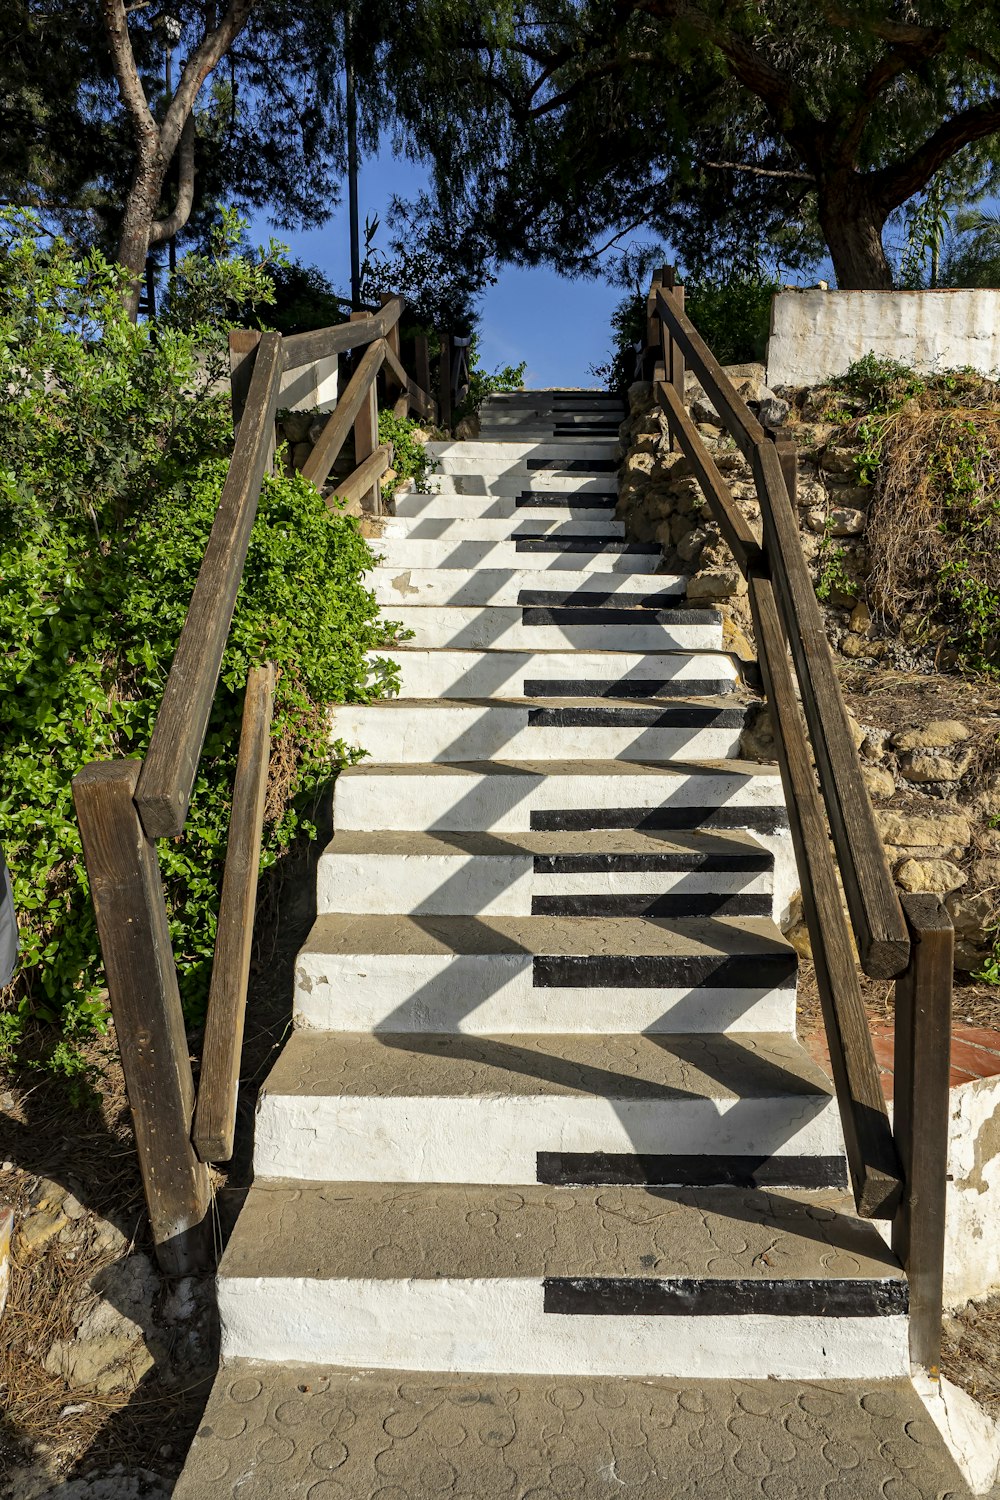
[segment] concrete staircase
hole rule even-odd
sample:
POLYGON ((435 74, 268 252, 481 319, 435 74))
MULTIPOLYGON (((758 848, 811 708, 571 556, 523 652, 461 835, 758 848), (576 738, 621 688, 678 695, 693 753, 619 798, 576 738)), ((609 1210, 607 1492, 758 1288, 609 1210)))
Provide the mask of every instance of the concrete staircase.
POLYGON ((796 884, 777 771, 737 760, 744 697, 715 612, 685 608, 683 580, 658 572, 658 550, 625 542, 613 515, 616 402, 597 392, 522 392, 489 402, 479 442, 438 444, 432 493, 400 496, 371 582, 387 614, 409 627, 398 700, 336 712, 333 735, 370 753, 337 779, 333 840, 320 861, 317 922, 298 964, 294 1031, 262 1091, 256 1128, 254 1186, 219 1268, 223 1368, 177 1491, 178 1500, 222 1496, 360 1500, 653 1497, 932 1496, 967 1493, 907 1378, 907 1284, 876 1228, 853 1214, 837 1108, 826 1079, 795 1039, 796 956, 774 925, 796 884))

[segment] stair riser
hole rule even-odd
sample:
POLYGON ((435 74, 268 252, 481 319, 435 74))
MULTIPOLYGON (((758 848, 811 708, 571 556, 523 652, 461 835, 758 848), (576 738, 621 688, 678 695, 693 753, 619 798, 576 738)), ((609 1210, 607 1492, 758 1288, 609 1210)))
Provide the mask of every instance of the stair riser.
POLYGON ((595 550, 560 547, 557 538, 544 550, 519 546, 513 541, 431 540, 409 537, 374 538, 370 544, 376 559, 385 567, 393 569, 442 569, 467 573, 478 567, 556 573, 560 571, 638 574, 654 574, 662 567, 662 549, 621 552, 600 548, 600 538, 594 538, 595 550))
POLYGON ((318 865, 317 912, 437 914, 442 915, 531 915, 533 902, 550 900, 552 896, 604 898, 627 895, 672 896, 679 904, 686 898, 716 897, 721 901, 738 896, 770 899, 772 880, 770 871, 629 870, 605 872, 538 874, 531 856, 455 856, 393 855, 381 854, 323 855, 318 865))
MULTIPOLYGON (((474 697, 501 693, 514 697, 606 695, 643 701, 653 694, 699 696, 725 693, 735 685, 738 675, 729 657, 710 653, 686 654, 584 653, 419 651, 392 648, 392 656, 400 669, 400 696, 409 698, 474 697)), ((368 653, 372 661, 381 653, 368 653)))
POLYGON ((618 445, 615 440, 567 441, 535 442, 530 439, 483 443, 475 441, 429 442, 426 446, 427 457, 435 461, 439 472, 446 465, 463 465, 469 473, 479 472, 481 468, 564 458, 576 462, 589 459, 603 461, 612 458, 618 445))
MULTIPOLYGON (((440 607, 403 606, 392 615, 414 636, 406 643, 414 649, 559 650, 568 647, 581 651, 653 652, 678 651, 719 651, 722 645, 722 624, 699 624, 525 623, 523 609, 516 607, 440 607)), ((571 748, 564 737, 561 754, 571 748)), ((538 618, 537 610, 529 618, 538 618)))
POLYGON ((433 514, 424 516, 388 518, 383 522, 380 535, 386 538, 410 538, 414 540, 475 541, 516 540, 520 537, 549 536, 555 538, 589 536, 609 540, 624 540, 624 523, 605 516, 581 515, 570 518, 563 512, 547 518, 535 511, 522 515, 496 518, 482 517, 450 517, 433 514))
POLYGON ((561 725, 534 726, 527 722, 530 710, 519 709, 373 708, 340 708, 332 715, 331 738, 365 750, 369 761, 376 764, 451 762, 494 758, 541 760, 565 758, 569 742, 580 756, 588 758, 662 761, 730 758, 738 753, 740 727, 693 727, 561 725))
MULTIPOLYGON (((578 473, 538 473, 534 471, 527 475, 509 477, 504 473, 493 475, 432 474, 427 482, 431 498, 461 497, 481 499, 502 498, 514 501, 526 494, 557 492, 568 499, 574 496, 588 495, 596 497, 616 496, 618 487, 615 476, 604 474, 589 477, 578 473)), ((419 492, 407 490, 397 494, 409 496, 419 492)))
POLYGON ((379 604, 388 608, 412 605, 450 605, 470 607, 499 606, 510 607, 537 604, 543 594, 547 603, 563 606, 599 607, 604 604, 647 608, 669 608, 683 602, 685 580, 672 575, 567 573, 554 580, 540 580, 537 571, 479 568, 467 576, 457 570, 443 571, 408 569, 400 571, 379 566, 366 576, 366 585, 372 589, 379 604))
MULTIPOLYGON (((256 1176, 318 1181, 525 1184, 537 1181, 539 1151, 660 1154, 668 1143, 674 1153, 705 1156, 840 1155, 844 1148, 835 1101, 826 1097, 781 1095, 721 1101, 695 1097, 626 1099, 581 1093, 541 1094, 512 1097, 389 1097, 261 1095, 257 1114, 254 1163, 256 1176)), ((523 1067, 521 1050, 514 1047, 513 1066, 523 1067)), ((414 1050, 413 1067, 419 1070, 420 1052, 414 1050)), ((605 1087, 602 1078, 593 1078, 593 1088, 605 1087)), ((501 1039, 494 1050, 502 1058, 504 1045, 501 1039)))
POLYGON ((397 519, 504 520, 511 524, 529 523, 533 521, 556 522, 614 519, 614 506, 596 494, 592 498, 594 503, 586 504, 587 496, 570 496, 565 503, 524 505, 517 496, 418 495, 397 496, 395 514, 397 519))
POLYGON ((357 830, 426 830, 517 832, 536 827, 667 827, 747 830, 757 835, 785 831, 788 822, 775 779, 723 772, 717 774, 639 773, 610 777, 567 774, 549 776, 526 771, 420 775, 419 770, 386 776, 366 774, 364 766, 340 773, 335 786, 334 818, 336 827, 357 830))
POLYGON ((448 1279, 397 1281, 270 1279, 263 1282, 223 1278, 219 1284, 223 1360, 242 1358, 331 1363, 350 1367, 575 1376, 684 1376, 693 1379, 886 1379, 909 1374, 906 1316, 783 1316, 780 1312, 725 1315, 622 1316, 563 1315, 545 1311, 543 1282, 531 1279, 482 1281, 448 1279))
POLYGON ((498 1036, 537 1034, 636 1032, 663 1034, 795 1031, 795 998, 793 986, 769 988, 766 979, 756 988, 684 988, 547 987, 534 982, 532 959, 513 955, 468 956, 415 961, 411 955, 360 955, 347 960, 310 954, 302 956, 297 967, 294 1024, 318 1030, 362 1031, 383 1029, 398 1033, 461 1033, 498 1036))

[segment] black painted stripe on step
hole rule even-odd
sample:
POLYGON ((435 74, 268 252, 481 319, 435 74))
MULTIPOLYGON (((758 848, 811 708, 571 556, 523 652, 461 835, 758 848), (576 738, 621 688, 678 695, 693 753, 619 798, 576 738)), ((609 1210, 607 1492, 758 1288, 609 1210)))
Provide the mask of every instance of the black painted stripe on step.
POLYGON ((639 728, 666 727, 679 729, 720 728, 741 728, 746 717, 742 708, 719 708, 694 705, 668 704, 660 707, 626 706, 575 706, 528 709, 528 725, 536 727, 606 727, 639 728))
POLYGON ((625 1185, 669 1186, 680 1188, 732 1187, 743 1189, 798 1189, 847 1188, 848 1182, 846 1159, 841 1156, 682 1155, 615 1153, 566 1153, 542 1151, 537 1153, 537 1179, 540 1184, 573 1187, 625 1185))
POLYGON ((583 873, 622 873, 698 871, 708 873, 765 872, 772 870, 773 860, 769 853, 762 849, 711 853, 694 850, 672 850, 661 853, 625 854, 615 853, 534 855, 533 872, 544 875, 561 875, 583 873))
POLYGON ((579 1278, 544 1278, 544 1310, 548 1313, 568 1315, 653 1316, 703 1316, 771 1315, 801 1317, 881 1317, 905 1315, 908 1309, 908 1291, 906 1281, 893 1279, 704 1279, 689 1277, 664 1279, 583 1277, 579 1278))
POLYGON ((630 698, 688 697, 713 696, 731 692, 735 689, 734 680, 727 678, 718 680, 686 679, 525 679, 522 697, 605 697, 625 699, 630 698))
POLYGON ((602 585, 599 581, 600 575, 593 575, 596 584, 594 588, 578 588, 571 591, 561 591, 549 589, 524 589, 519 592, 517 602, 521 607, 584 607, 609 606, 626 607, 633 611, 638 618, 642 618, 642 611, 659 607, 669 607, 677 602, 679 595, 675 589, 658 591, 647 594, 631 594, 624 596, 628 604, 623 604, 623 597, 620 592, 602 585))
POLYGON ((601 474, 615 472, 617 466, 612 459, 588 458, 573 459, 569 458, 528 458, 525 465, 529 471, 550 472, 567 472, 591 474, 601 474))
POLYGON ((532 553, 547 552, 590 553, 611 553, 629 555, 661 556, 662 550, 660 544, 627 542, 616 538, 608 539, 601 536, 522 536, 513 537, 516 552, 532 553))
POLYGON ((515 508, 564 507, 574 509, 613 509, 618 497, 613 494, 558 491, 554 492, 536 491, 525 491, 515 498, 515 508))
POLYGON ((719 623, 720 617, 715 610, 661 609, 636 610, 611 607, 589 608, 585 606, 554 607, 523 607, 522 622, 525 626, 562 625, 610 625, 615 624, 664 625, 700 625, 713 626, 719 623))
POLYGON ((739 916, 771 916, 773 899, 765 894, 731 893, 714 895, 709 893, 668 893, 659 895, 647 893, 592 893, 563 895, 533 895, 531 905, 531 916, 579 916, 689 918, 739 916))
POLYGON ((603 829, 625 829, 663 831, 686 829, 748 830, 763 833, 786 831, 788 827, 787 812, 783 807, 668 807, 645 807, 548 809, 532 810, 529 817, 529 828, 533 831, 595 831, 603 829))
POLYGON ((770 953, 716 954, 563 954, 535 955, 532 960, 532 984, 538 988, 720 988, 736 990, 765 990, 793 988, 796 982, 797 955, 791 950, 770 953))

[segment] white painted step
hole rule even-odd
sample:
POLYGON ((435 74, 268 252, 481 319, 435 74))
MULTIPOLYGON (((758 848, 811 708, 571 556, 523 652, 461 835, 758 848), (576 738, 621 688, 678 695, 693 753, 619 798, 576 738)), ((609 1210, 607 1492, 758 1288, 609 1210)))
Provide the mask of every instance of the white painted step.
POLYGON ((612 472, 593 475, 544 471, 506 477, 502 474, 496 475, 433 474, 427 479, 428 491, 444 499, 450 496, 518 498, 523 495, 556 493, 562 496, 594 495, 598 496, 617 495, 617 478, 612 472))
POLYGON ((336 1032, 508 1034, 641 1032, 650 1033, 794 1032, 796 955, 767 917, 656 919, 604 916, 457 916, 350 915, 327 913, 318 918, 296 964, 294 1025, 336 1032))
POLYGON ((594 759, 669 760, 719 760, 737 755, 746 712, 741 705, 712 700, 671 700, 649 704, 625 700, 559 697, 528 700, 392 699, 372 704, 338 705, 330 715, 330 738, 365 751, 371 762, 394 763, 488 759, 494 756, 540 760, 563 758, 571 747, 581 757, 594 759))
POLYGON ((532 762, 441 762, 415 766, 360 764, 339 772, 334 792, 334 826, 338 831, 541 832, 639 829, 644 832, 749 831, 775 858, 775 912, 782 918, 798 884, 777 768, 733 761, 684 767, 678 763, 649 764, 627 761, 552 761, 532 762))
POLYGON ((656 830, 745 830, 761 835, 786 834, 787 823, 778 768, 734 761, 698 766, 570 759, 562 761, 518 762, 429 763, 422 766, 362 764, 343 768, 335 780, 334 827, 357 830, 540 831, 605 828, 656 830))
POLYGON ((617 610, 610 606, 587 609, 583 607, 429 606, 396 606, 392 615, 413 637, 408 643, 415 649, 546 650, 570 647, 583 651, 661 652, 674 650, 719 651, 723 640, 721 616, 715 610, 681 609, 647 610, 617 610))
POLYGON ((590 571, 624 573, 657 573, 663 566, 662 548, 658 544, 605 541, 600 537, 487 540, 427 539, 391 536, 372 539, 370 543, 376 562, 393 569, 437 569, 460 570, 466 573, 478 568, 544 571, 590 571))
POLYGON ((523 1185, 538 1181, 539 1153, 688 1155, 698 1157, 796 1156, 839 1157, 844 1150, 837 1107, 822 1073, 792 1036, 785 1032, 717 1035, 483 1035, 294 1031, 261 1091, 255 1133, 254 1176, 353 1182, 470 1182, 523 1185))
POLYGON ((426 569, 397 569, 380 566, 372 570, 364 580, 381 606, 394 607, 401 605, 535 605, 545 603, 568 605, 578 601, 585 606, 606 603, 640 607, 669 607, 684 599, 686 578, 669 574, 598 574, 580 571, 563 573, 556 581, 540 582, 537 570, 477 568, 466 574, 456 570, 426 569))
POLYGON ((382 520, 380 538, 404 538, 412 540, 489 541, 543 536, 556 537, 595 537, 613 539, 624 539, 624 523, 605 516, 575 516, 570 519, 563 515, 547 517, 529 514, 498 518, 480 517, 454 517, 430 515, 386 517, 382 520))
POLYGON ((426 444, 427 456, 438 466, 464 464, 470 473, 477 472, 482 464, 498 465, 523 464, 529 461, 554 461, 568 459, 576 463, 582 460, 604 461, 612 457, 618 444, 613 440, 573 441, 519 441, 513 439, 501 442, 455 441, 433 441, 426 444))
MULTIPOLYGON (((355 1367, 556 1375, 566 1404, 578 1399, 573 1376, 864 1378, 876 1381, 908 1373, 906 1287, 898 1265, 872 1225, 857 1220, 843 1192, 774 1195, 713 1190, 667 1194, 643 1187, 558 1189, 534 1186, 512 1193, 489 1188, 328 1183, 302 1191, 293 1183, 256 1182, 220 1266, 218 1284, 223 1359, 320 1360, 355 1367)), ((562 1410, 552 1392, 552 1433, 562 1430, 562 1410)))
POLYGON ((511 916, 552 913, 558 906, 591 915, 628 905, 652 903, 661 915, 768 914, 772 910, 772 857, 754 839, 742 834, 662 833, 623 831, 499 834, 482 833, 356 832, 337 831, 319 859, 317 875, 317 909, 319 913, 511 916))
MULTIPOLYGON (((740 678, 730 656, 711 652, 648 653, 601 651, 538 651, 416 650, 407 645, 390 649, 400 672, 400 695, 406 698, 497 695, 524 696, 603 695, 641 700, 660 697, 716 695, 731 691, 740 678)), ((565 574, 545 582, 545 588, 555 588, 565 574)), ((387 653, 369 652, 369 659, 373 664, 387 653)), ((599 575, 613 580, 620 575, 599 575)))

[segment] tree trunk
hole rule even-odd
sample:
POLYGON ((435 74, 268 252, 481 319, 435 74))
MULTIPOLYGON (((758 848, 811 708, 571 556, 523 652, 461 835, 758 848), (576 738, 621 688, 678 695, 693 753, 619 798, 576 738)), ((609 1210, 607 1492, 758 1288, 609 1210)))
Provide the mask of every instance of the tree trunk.
POLYGON ((834 267, 838 288, 842 290, 891 290, 893 285, 892 271, 882 241, 882 233, 888 214, 871 193, 861 174, 851 172, 818 179, 818 216, 834 267))
POLYGON ((130 273, 131 283, 126 300, 129 315, 134 322, 137 315, 146 261, 155 214, 160 199, 166 168, 157 156, 141 156, 126 199, 116 260, 130 273))

